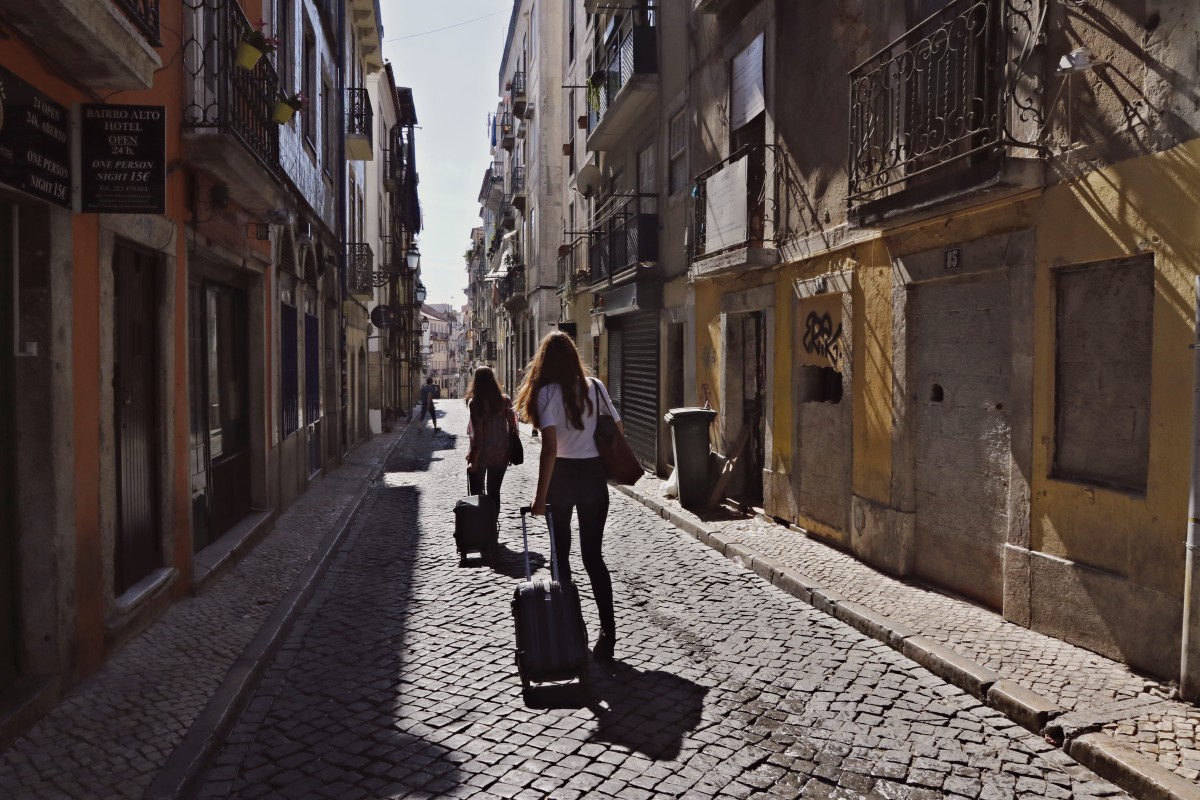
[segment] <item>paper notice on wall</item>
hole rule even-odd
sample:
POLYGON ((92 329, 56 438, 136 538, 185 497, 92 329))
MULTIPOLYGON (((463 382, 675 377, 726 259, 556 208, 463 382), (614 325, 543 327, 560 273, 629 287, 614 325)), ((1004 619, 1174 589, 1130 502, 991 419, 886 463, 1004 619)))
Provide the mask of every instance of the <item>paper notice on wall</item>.
POLYGON ((705 230, 706 236, 704 252, 709 253, 745 243, 748 229, 747 174, 747 158, 743 157, 726 165, 722 170, 711 176, 705 182, 705 230))
POLYGON ((763 72, 764 44, 764 37, 761 32, 754 40, 734 58, 731 70, 730 127, 734 131, 745 125, 765 109, 765 98, 763 72))

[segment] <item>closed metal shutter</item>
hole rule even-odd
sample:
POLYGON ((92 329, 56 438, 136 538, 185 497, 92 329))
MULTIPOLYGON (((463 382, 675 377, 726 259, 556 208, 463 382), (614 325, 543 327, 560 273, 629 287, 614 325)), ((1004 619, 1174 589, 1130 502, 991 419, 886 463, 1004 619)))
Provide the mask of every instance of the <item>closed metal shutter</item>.
POLYGON ((606 384, 611 399, 620 415, 624 414, 622 409, 623 333, 621 329, 610 327, 608 331, 608 367, 606 384))
POLYGON ((656 466, 659 411, 659 315, 657 311, 634 313, 623 318, 622 325, 624 340, 621 413, 626 436, 632 448, 644 465, 653 470, 656 466))

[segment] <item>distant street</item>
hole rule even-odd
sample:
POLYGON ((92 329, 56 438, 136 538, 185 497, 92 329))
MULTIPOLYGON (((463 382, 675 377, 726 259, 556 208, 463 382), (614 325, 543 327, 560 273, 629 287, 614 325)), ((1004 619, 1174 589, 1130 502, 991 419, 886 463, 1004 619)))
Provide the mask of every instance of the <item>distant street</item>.
MULTIPOLYGON (((460 400, 440 402, 442 432, 414 431, 397 448, 337 559, 269 670, 197 793, 202 798, 554 797, 625 798, 725 797, 904 798, 1087 797, 1121 794, 1050 746, 898 654, 776 589, 614 492, 605 551, 615 579, 619 635, 615 671, 592 668, 590 697, 569 686, 535 691, 533 709, 524 703, 515 669, 509 599, 522 571, 518 506, 531 498, 539 445, 526 437, 526 465, 511 469, 504 485, 500 559, 491 566, 474 559, 459 569, 452 538, 454 501, 465 492, 466 415, 460 400)), ((596 618, 577 552, 572 553, 590 633, 596 635, 596 618)), ((548 553, 544 522, 534 519, 530 537, 538 566, 548 553)))

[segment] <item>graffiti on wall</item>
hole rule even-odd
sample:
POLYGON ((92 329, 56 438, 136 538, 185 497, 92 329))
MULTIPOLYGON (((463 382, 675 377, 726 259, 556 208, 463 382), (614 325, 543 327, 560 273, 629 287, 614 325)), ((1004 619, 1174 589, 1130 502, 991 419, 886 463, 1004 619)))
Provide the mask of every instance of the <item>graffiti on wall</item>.
POLYGON ((806 317, 802 341, 803 349, 808 356, 825 361, 836 370, 841 371, 842 354, 842 325, 840 320, 835 321, 832 315, 828 312, 811 311, 806 317))

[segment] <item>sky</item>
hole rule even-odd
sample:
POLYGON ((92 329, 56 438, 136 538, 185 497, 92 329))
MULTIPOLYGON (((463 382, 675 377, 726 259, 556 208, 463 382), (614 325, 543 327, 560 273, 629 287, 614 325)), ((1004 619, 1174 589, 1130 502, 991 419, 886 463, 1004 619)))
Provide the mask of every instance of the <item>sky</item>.
POLYGON ((481 224, 477 199, 484 171, 490 162, 486 115, 495 111, 499 90, 497 74, 512 7, 510 0, 381 0, 384 32, 383 57, 392 63, 397 85, 412 87, 419 125, 416 135, 416 155, 424 229, 419 238, 422 278, 427 290, 427 303, 451 303, 455 309, 465 305, 466 271, 462 253, 470 246, 470 229, 481 224))

